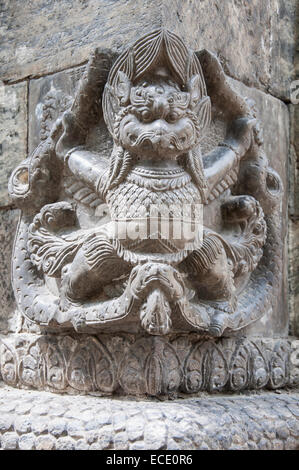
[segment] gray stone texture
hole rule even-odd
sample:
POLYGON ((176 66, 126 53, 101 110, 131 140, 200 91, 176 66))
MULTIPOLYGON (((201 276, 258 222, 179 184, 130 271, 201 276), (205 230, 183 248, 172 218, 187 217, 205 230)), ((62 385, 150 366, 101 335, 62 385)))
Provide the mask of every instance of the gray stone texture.
POLYGON ((28 102, 30 119, 29 121, 28 136, 29 154, 35 149, 39 143, 41 138, 48 135, 51 128, 56 119, 69 107, 74 97, 77 84, 83 73, 85 67, 81 66, 65 71, 59 72, 49 76, 30 80, 29 87, 29 98, 28 102))
POLYGON ((231 0, 225 2, 206 0, 202 1, 158 0, 154 2, 146 0, 124 1, 66 0, 51 3, 40 0, 30 3, 17 0, 4 0, 3 6, 1 33, 5 37, 0 57, 2 64, 2 80, 13 80, 52 73, 84 62, 92 49, 97 46, 118 49, 142 34, 162 25, 183 36, 194 49, 208 48, 220 54, 230 75, 257 87, 268 90, 272 93, 285 98, 289 96, 289 84, 292 73, 294 50, 294 24, 296 1, 292 0, 241 1, 231 0), (70 9, 73 13, 69 16, 64 13, 70 9))
POLYGON ((299 284, 298 280, 299 276, 299 221, 290 219, 289 224, 289 243, 288 247, 289 251, 289 305, 290 314, 291 333, 299 336, 299 284))
POLYGON ((145 32, 161 26, 161 1, 139 0, 97 1, 67 0, 63 3, 38 0, 32 3, 24 2, 17 0, 4 0, 2 8, 2 20, 1 33, 6 39, 3 44, 1 53, 2 71, 2 80, 13 80, 46 74, 68 68, 86 61, 90 52, 95 47, 108 47, 119 49, 145 32), (18 34, 14 34, 17 28, 18 34))
MULTIPOLYGON (((299 163, 299 104, 293 104, 289 105, 290 117, 290 130, 289 175, 289 213, 290 217, 289 224, 289 298, 289 305, 291 324, 291 333, 299 335, 299 284, 298 280, 299 276, 299 163)), ((297 18, 296 51, 294 64, 295 72, 296 97, 298 100, 299 70, 299 10, 297 10, 297 18)))
POLYGON ((14 236, 17 226, 19 214, 19 210, 8 210, 0 210, 0 245, 1 247, 0 254, 0 328, 1 332, 6 333, 11 329, 16 330, 17 326, 13 321, 13 317, 16 305, 14 298, 13 289, 11 283, 11 255, 13 247, 14 236))
POLYGON ((269 393, 235 396, 219 395, 212 398, 205 395, 195 398, 161 402, 154 400, 131 401, 77 396, 58 396, 45 392, 23 391, 0 386, 0 449, 41 450, 145 450, 197 450, 202 449, 225 450, 247 450, 251 449, 272 450, 299 450, 299 393, 269 393), (29 404, 20 421, 18 410, 19 403, 29 404), (56 408, 63 408, 59 420, 56 416, 56 408), (105 409, 105 420, 97 420, 103 413, 105 409), (42 408, 46 410, 46 415, 39 415, 42 408))
POLYGON ((284 99, 289 99, 290 85, 293 75, 294 44, 296 5, 296 1, 272 0, 259 1, 231 0, 223 2, 212 0, 182 2, 178 0, 166 0, 162 2, 163 22, 166 27, 183 36, 194 49, 206 48, 215 52, 222 58, 225 71, 231 76, 247 84, 264 90, 284 99))
POLYGON ((231 85, 243 96, 247 97, 255 102, 258 113, 258 117, 263 125, 264 149, 271 166, 281 177, 284 188, 284 195, 280 209, 281 219, 282 224, 281 231, 281 238, 284 247, 282 267, 283 272, 282 281, 281 295, 277 296, 277 302, 276 306, 271 313, 251 326, 246 329, 246 334, 269 334, 269 330, 275 335, 287 335, 289 326, 288 297, 287 266, 287 221, 286 216, 288 208, 288 163, 289 141, 289 118, 288 107, 280 100, 270 95, 253 88, 246 86, 242 83, 230 78, 231 85))
MULTIPOLYGON (((8 111, 13 132, 6 132, 5 140, 14 139, 15 144, 6 146, 6 153, 1 156, 3 168, 3 182, 0 178, 0 204, 9 204, 6 189, 7 178, 11 170, 26 154, 26 131, 27 83, 23 78, 51 74, 38 80, 29 80, 30 96, 29 105, 30 115, 34 118, 29 120, 29 150, 33 151, 43 126, 43 107, 47 102, 51 109, 51 89, 62 90, 71 96, 78 76, 76 68, 60 75, 54 72, 86 62, 89 53, 95 46, 106 47, 120 51, 124 45, 133 40, 140 34, 162 24, 181 35, 191 47, 198 49, 206 47, 218 54, 227 73, 243 82, 284 99, 289 99, 289 81, 293 75, 295 8, 296 1, 269 0, 265 2, 228 2, 206 1, 170 2, 165 0, 157 2, 129 2, 105 2, 105 6, 92 0, 72 2, 72 15, 66 18, 64 13, 69 6, 67 0, 64 5, 39 1, 33 5, 15 0, 3 2, 1 30, 5 34, 1 53, 2 65, 2 79, 9 82, 20 79, 25 81, 5 87, 7 96, 17 96, 18 113, 8 111)), ((295 319, 298 308, 296 253, 296 221, 290 223, 290 304, 291 316, 295 319)), ((266 124, 276 125, 275 119, 270 123, 269 115, 276 115, 278 107, 271 102, 268 108, 266 124)), ((286 331, 286 308, 285 314, 277 328, 286 331)), ((284 145, 285 139, 275 139, 272 149, 276 154, 277 143, 284 145)), ((57 110, 49 111, 48 119, 56 118, 57 110)), ((283 120, 285 112, 281 103, 279 111, 283 120)), ((266 147, 271 134, 266 132, 266 147)), ((272 164, 275 168, 271 154, 267 152, 272 164)), ((7 115, 5 125, 1 127, 7 131, 7 115)), ((253 94, 257 93, 255 89, 250 89, 253 94)), ((282 297, 285 306, 285 293, 282 297)))
MULTIPOLYGON (((183 393, 187 396, 203 392, 216 393, 223 391, 239 392, 246 389, 277 389, 285 387, 295 387, 299 385, 299 341, 294 338, 283 339, 259 338, 228 338, 206 341, 194 335, 185 336, 137 338, 132 335, 100 335, 96 336, 78 335, 37 335, 20 333, 13 335, 0 335, 0 371, 4 383, 19 388, 30 388, 58 393, 81 394, 99 393, 104 396, 113 394, 131 396, 170 396, 174 398, 183 393)), ((86 430, 93 431, 100 425, 111 425, 111 419, 104 409, 93 421, 88 423, 86 430)), ((64 432, 60 418, 64 412, 62 407, 56 406, 54 413, 56 418, 51 424, 51 432, 54 436, 64 432)), ((137 438, 141 431, 133 418, 128 431, 137 438)), ((22 403, 18 408, 18 413, 22 414, 27 412, 28 404, 22 403)), ((37 407, 35 412, 43 417, 47 412, 45 407, 37 407)), ((124 416, 119 416, 117 427, 122 431, 124 423, 124 416)), ((90 418, 90 412, 82 410, 86 419, 90 418)), ((74 422, 70 434, 78 432, 74 422)), ((20 422, 20 427, 27 426, 25 422, 20 422)))
POLYGON ((13 85, 5 86, 0 80, 0 206, 7 206, 11 203, 8 196, 7 187, 9 177, 12 171, 16 166, 20 162, 27 157, 27 81, 13 85))
MULTIPOLYGON (((241 93, 255 99, 265 132, 265 149, 271 165, 282 177, 286 189, 289 181, 291 194, 289 230, 289 300, 292 334, 299 335, 298 246, 299 235, 298 214, 298 106, 289 107, 291 118, 291 133, 290 172, 287 178, 288 128, 288 109, 281 100, 288 101, 290 82, 293 76, 295 0, 273 0, 259 1, 231 0, 224 2, 217 0, 190 0, 183 2, 176 0, 120 0, 116 1, 76 0, 59 2, 3 0, 0 34, 3 38, 0 54, 1 79, 10 84, 0 88, 0 207, 10 205, 7 193, 7 180, 12 169, 27 156, 27 131, 29 138, 28 147, 31 152, 73 94, 81 69, 77 65, 84 64, 94 47, 107 47, 118 51, 142 34, 162 25, 182 36, 188 45, 196 49, 206 48, 217 53, 227 74, 237 80, 230 80, 241 93), (51 94, 53 90, 66 95, 53 110, 51 94), (28 104, 30 120, 26 119, 28 104), (27 85, 30 97, 27 103, 27 85), (71 9, 73 14, 65 15, 71 9)), ((58 396, 45 392, 18 390, 0 385, 0 448, 7 449, 73 450, 82 449, 299 449, 299 423, 298 393, 279 392, 237 396, 215 396, 208 398, 204 393, 198 397, 166 402, 114 400, 85 396, 58 396)), ((10 280, 10 261, 18 211, 0 211, 1 260, 0 265, 0 331, 5 334, 10 330, 19 331, 20 325, 13 315, 15 307, 10 280)), ((269 316, 246 329, 247 333, 265 334, 286 335, 288 328, 286 301, 286 283, 271 320, 269 316)), ((293 367, 292 383, 298 383, 299 376, 293 367)), ((286 198, 281 208, 282 213, 286 214, 286 198)), ((286 227, 282 228, 282 240, 286 235, 286 227)), ((298 367, 298 353, 294 350, 298 367)))
MULTIPOLYGON (((287 168, 289 141, 289 118, 288 107, 280 100, 255 88, 251 88, 236 80, 229 79, 230 84, 241 96, 249 98, 255 102, 259 118, 264 128, 264 150, 269 160, 270 166, 280 174, 285 191, 285 195, 280 210, 281 215, 287 212, 287 191, 288 185, 287 168), (275 119, 270 118, 275 115, 275 119)), ((29 94, 29 111, 31 118, 29 124, 29 147, 31 151, 37 146, 43 133, 47 133, 55 120, 65 109, 75 94, 77 83, 85 67, 79 67, 30 81, 29 94)), ((245 329, 244 332, 255 334, 277 335, 282 336, 288 334, 287 276, 287 263, 283 261, 283 276, 281 295, 277 297, 276 307, 263 318, 252 326, 245 329)), ((286 248, 287 223, 282 215, 283 224, 281 230, 281 238, 286 248)), ((214 141, 213 129, 211 134, 206 138, 208 148, 209 140, 214 141)), ((284 261, 287 253, 283 253, 284 261)), ((223 134, 219 139, 224 138, 223 134)))

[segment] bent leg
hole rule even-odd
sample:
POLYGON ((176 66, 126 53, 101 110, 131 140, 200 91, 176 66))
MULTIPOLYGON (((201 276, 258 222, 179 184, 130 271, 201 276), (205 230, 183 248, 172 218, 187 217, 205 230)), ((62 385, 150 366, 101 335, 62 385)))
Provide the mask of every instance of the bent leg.
POLYGON ((212 234, 207 233, 204 237, 203 243, 201 247, 193 252, 182 264, 184 271, 188 273, 191 280, 196 288, 199 298, 208 302, 214 308, 214 312, 210 320, 209 333, 214 336, 221 336, 226 326, 229 315, 234 312, 236 302, 235 293, 235 288, 232 269, 232 263, 228 258, 225 250, 220 238, 212 234))
POLYGON ((183 269, 189 276, 195 286, 200 299, 215 302, 224 303, 229 303, 234 297, 235 288, 233 280, 233 276, 230 262, 227 257, 225 250, 219 237, 209 233, 204 235, 203 243, 201 247, 193 251, 189 256, 182 264, 183 269))
POLYGON ((62 271, 62 296, 69 301, 77 301, 85 300, 99 293, 104 285, 108 284, 114 279, 129 271, 131 266, 118 256, 110 242, 103 234, 99 235, 91 234, 84 242, 71 264, 65 266, 62 271))

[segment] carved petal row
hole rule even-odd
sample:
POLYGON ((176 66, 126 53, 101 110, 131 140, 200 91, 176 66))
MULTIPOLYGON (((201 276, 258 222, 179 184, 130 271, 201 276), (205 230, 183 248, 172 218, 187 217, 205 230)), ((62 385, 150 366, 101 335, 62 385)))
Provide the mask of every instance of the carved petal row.
POLYGON ((212 341, 201 340, 192 335, 179 336, 168 340, 160 337, 139 338, 129 335, 110 336, 106 335, 82 337, 74 335, 70 336, 36 336, 25 334, 1 339, 0 360, 2 381, 12 386, 71 393, 99 392, 104 395, 122 391, 132 395, 169 395, 177 392, 194 393, 201 391, 215 392, 225 390, 235 391, 266 388, 274 389, 299 383, 299 365, 294 365, 290 359, 292 355, 292 341, 288 339, 223 339, 212 341))

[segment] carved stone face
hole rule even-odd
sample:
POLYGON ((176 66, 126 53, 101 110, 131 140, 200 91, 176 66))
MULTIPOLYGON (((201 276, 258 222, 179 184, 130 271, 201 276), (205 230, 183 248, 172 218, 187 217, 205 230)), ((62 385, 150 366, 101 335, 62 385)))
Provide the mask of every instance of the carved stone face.
POLYGON ((190 110, 191 93, 183 91, 171 80, 157 76, 147 80, 144 79, 125 92, 129 97, 125 115, 119 123, 119 139, 121 146, 130 152, 143 158, 156 159, 173 159, 193 148, 198 140, 197 115, 190 110))

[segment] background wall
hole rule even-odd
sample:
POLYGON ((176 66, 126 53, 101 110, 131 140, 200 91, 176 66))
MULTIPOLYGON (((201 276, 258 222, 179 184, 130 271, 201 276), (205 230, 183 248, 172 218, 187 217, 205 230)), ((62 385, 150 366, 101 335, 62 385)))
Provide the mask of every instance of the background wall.
POLYGON ((291 332, 299 335, 299 7, 298 5, 296 17, 295 45, 294 66, 294 77, 296 82, 297 104, 293 104, 289 105, 290 117, 290 148, 289 157, 290 161, 289 170, 289 248, 289 305, 291 320, 291 332))
POLYGON ((290 102, 291 83, 299 76, 298 57, 295 44, 296 16, 296 0, 182 0, 26 0, 1 0, 0 5, 0 242, 2 248, 0 254, 0 331, 7 331, 16 328, 14 313, 15 306, 10 281, 10 260, 18 213, 10 203, 7 193, 7 182, 12 169, 32 151, 39 139, 39 132, 44 132, 66 103, 54 104, 50 90, 60 90, 71 98, 89 53, 97 46, 119 51, 130 42, 148 31, 163 26, 181 35, 190 47, 197 49, 207 48, 218 54, 225 70, 240 91, 255 99, 265 127, 266 141, 265 146, 272 165, 288 173, 289 189, 289 251, 288 255, 289 285, 289 311, 291 319, 291 333, 299 332, 299 282, 298 277, 299 261, 299 194, 297 177, 299 144, 298 138, 299 106, 290 102))

